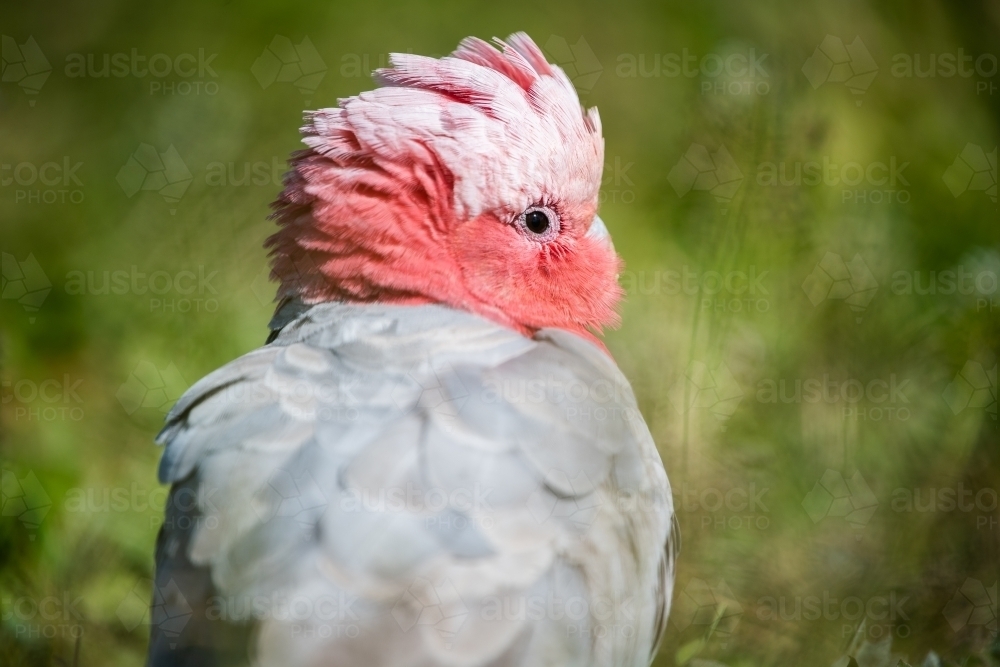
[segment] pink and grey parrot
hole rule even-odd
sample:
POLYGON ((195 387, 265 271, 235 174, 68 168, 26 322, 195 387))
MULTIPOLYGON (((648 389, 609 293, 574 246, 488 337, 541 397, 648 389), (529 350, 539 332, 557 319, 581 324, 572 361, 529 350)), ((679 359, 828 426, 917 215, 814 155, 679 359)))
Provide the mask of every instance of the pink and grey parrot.
POLYGON ((197 381, 174 406, 157 441, 165 446, 158 476, 172 487, 157 545, 149 665, 286 667, 648 666, 664 630, 671 600, 677 542, 672 499, 665 469, 627 381, 596 334, 617 323, 621 261, 597 212, 604 144, 597 110, 583 110, 569 78, 520 32, 494 45, 469 37, 447 58, 394 54, 390 67, 376 72, 379 87, 307 115, 303 151, 295 154, 274 214, 280 229, 268 241, 280 296, 268 343, 197 381))

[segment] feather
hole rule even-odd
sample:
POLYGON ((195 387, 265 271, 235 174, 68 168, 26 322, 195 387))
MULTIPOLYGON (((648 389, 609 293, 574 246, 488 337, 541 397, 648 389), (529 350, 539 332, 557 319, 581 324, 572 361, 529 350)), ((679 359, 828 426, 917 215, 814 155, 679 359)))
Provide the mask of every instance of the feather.
POLYGON ((166 446, 161 472, 174 486, 158 548, 157 587, 172 586, 177 609, 192 609, 181 632, 169 637, 154 628, 150 665, 177 664, 187 655, 203 664, 314 665, 646 665, 660 630, 673 577, 673 560, 661 547, 671 542, 672 501, 661 463, 623 376, 600 349, 569 333, 545 330, 531 340, 477 316, 439 306, 350 305, 329 303, 277 317, 283 327, 272 343, 237 360, 195 384, 171 412, 161 440, 166 446), (599 631, 610 623, 629 623, 630 633, 599 631), (608 620, 607 605, 622 618, 608 620))

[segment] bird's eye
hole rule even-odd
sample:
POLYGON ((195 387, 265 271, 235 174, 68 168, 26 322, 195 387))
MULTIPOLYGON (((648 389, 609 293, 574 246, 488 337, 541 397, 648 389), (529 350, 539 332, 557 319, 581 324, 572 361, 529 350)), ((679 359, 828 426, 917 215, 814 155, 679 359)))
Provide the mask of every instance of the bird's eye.
POLYGON ((527 213, 525 217, 525 225, 528 230, 536 234, 541 234, 548 230, 550 224, 549 219, 545 212, 540 210, 534 210, 527 213))
POLYGON ((528 236, 537 240, 546 241, 554 238, 559 230, 559 219, 557 214, 550 208, 542 206, 533 206, 524 211, 518 219, 520 226, 526 231, 528 236))

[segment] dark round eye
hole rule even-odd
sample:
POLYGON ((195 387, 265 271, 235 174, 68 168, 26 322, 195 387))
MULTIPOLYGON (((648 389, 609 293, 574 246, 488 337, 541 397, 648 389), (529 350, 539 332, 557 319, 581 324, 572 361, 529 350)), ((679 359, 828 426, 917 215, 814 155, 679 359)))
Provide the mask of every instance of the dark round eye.
POLYGON ((528 207, 517 217, 516 224, 522 229, 522 234, 532 241, 540 243, 547 243, 557 238, 560 232, 561 224, 559 216, 555 210, 548 206, 538 204, 528 207))
POLYGON ((533 210, 526 213, 524 219, 524 223, 526 228, 533 233, 541 235, 549 229, 550 225, 550 221, 548 216, 543 210, 533 210))

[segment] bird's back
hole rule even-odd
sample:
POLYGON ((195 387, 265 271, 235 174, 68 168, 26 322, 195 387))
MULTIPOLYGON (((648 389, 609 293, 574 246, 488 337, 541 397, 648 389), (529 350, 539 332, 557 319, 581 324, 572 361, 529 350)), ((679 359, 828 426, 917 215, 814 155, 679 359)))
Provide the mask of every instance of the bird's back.
POLYGON ((325 304, 307 308, 288 306, 276 339, 202 379, 179 400, 158 440, 166 445, 160 478, 173 486, 158 544, 150 664, 300 666, 646 665, 662 628, 672 587, 671 497, 663 466, 626 380, 609 357, 590 342, 558 330, 542 330, 532 340, 479 317, 445 307, 325 304))

